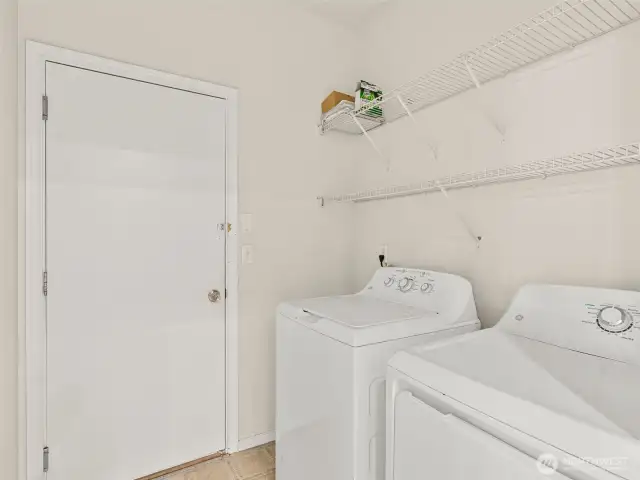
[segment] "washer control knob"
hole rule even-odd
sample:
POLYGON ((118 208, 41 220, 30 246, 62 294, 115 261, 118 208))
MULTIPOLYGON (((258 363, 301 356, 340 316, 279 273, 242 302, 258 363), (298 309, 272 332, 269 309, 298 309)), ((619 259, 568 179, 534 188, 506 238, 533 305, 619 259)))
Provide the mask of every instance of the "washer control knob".
POLYGON ((428 293, 432 291, 433 287, 433 285, 429 283, 424 283, 421 287, 421 291, 424 293, 428 293))
POLYGON ((412 289, 414 282, 414 280, 410 278, 406 277, 402 279, 401 279, 398 285, 401 292, 408 292, 412 289))
POLYGON ((389 277, 389 278, 385 280, 384 284, 387 288, 388 287, 392 286, 395 282, 395 278, 393 277, 389 277))
POLYGON ((628 330, 633 324, 633 318, 631 314, 623 309, 618 307, 608 306, 610 307, 605 307, 600 310, 597 316, 597 322, 601 329, 613 333, 619 333, 628 330))

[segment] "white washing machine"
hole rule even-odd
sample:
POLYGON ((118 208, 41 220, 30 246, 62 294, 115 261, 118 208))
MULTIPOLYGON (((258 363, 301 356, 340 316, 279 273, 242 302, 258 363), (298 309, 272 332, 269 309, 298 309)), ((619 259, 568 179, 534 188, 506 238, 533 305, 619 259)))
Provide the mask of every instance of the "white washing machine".
POLYGON ((479 329, 479 325, 471 286, 467 280, 457 276, 415 269, 381 268, 362 292, 354 295, 310 299, 285 303, 279 306, 277 322, 277 475, 279 480, 380 480, 384 479, 385 380, 386 366, 390 357, 400 349, 479 329))
POLYGON ((563 286, 532 285, 521 288, 505 315, 496 327, 397 354, 390 360, 388 373, 387 480, 421 480, 428 478, 455 480, 496 480, 566 478, 577 480, 616 479, 640 480, 640 293, 634 292, 563 286))

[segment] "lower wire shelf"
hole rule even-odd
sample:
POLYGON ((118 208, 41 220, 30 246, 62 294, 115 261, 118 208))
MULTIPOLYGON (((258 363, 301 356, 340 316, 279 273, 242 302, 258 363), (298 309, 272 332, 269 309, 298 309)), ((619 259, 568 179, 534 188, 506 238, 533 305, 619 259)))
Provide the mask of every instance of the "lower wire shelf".
POLYGON ((354 203, 431 193, 492 184, 543 178, 604 169, 623 166, 640 164, 640 142, 584 153, 577 153, 559 157, 511 166, 449 176, 425 182, 371 189, 348 194, 318 197, 322 206, 332 203, 354 203))

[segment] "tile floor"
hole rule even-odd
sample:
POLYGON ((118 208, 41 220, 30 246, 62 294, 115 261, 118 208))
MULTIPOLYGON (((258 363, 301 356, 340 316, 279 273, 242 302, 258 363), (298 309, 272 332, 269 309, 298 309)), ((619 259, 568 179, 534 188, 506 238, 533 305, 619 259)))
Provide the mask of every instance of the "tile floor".
POLYGON ((275 480, 275 443, 271 443, 259 447, 214 459, 160 478, 159 480, 275 480))

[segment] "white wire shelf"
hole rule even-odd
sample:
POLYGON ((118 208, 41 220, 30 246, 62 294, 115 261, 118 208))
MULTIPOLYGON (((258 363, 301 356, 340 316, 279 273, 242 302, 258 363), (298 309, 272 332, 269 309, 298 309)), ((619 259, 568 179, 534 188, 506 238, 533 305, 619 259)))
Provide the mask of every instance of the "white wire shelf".
POLYGON ((634 22, 640 19, 640 7, 632 4, 629 0, 567 0, 525 21, 477 48, 460 55, 450 62, 410 82, 383 95, 380 99, 352 112, 345 112, 325 120, 320 127, 323 133, 332 130, 355 134, 362 134, 488 82, 506 75, 518 69, 567 50, 634 22), (367 111, 375 107, 383 107, 385 122, 368 120, 367 111))
POLYGON ((349 194, 324 197, 319 197, 324 205, 331 203, 343 203, 362 202, 438 192, 444 192, 455 189, 474 187, 483 185, 544 178, 629 165, 640 165, 640 142, 616 147, 584 153, 571 154, 566 156, 505 167, 455 175, 425 182, 399 186, 394 186, 367 190, 349 194))

